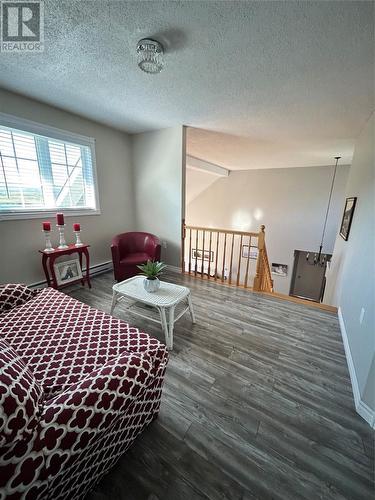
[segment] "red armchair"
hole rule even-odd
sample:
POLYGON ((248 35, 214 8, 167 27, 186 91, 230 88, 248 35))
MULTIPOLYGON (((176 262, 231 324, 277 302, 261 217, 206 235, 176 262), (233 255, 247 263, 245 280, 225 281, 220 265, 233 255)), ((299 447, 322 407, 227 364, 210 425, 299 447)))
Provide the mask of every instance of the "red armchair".
POLYGON ((120 234, 114 237, 112 241, 111 248, 115 280, 122 281, 136 275, 140 272, 136 265, 144 264, 148 260, 160 260, 161 246, 158 238, 151 234, 143 232, 130 232, 120 234))

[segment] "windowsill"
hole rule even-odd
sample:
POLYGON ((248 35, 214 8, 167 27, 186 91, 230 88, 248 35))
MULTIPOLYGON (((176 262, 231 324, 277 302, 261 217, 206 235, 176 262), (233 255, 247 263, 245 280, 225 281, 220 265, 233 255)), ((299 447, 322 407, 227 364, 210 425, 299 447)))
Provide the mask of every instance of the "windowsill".
POLYGON ((56 213, 63 213, 65 217, 76 216, 82 216, 101 215, 100 209, 93 210, 87 209, 57 209, 55 210, 44 210, 21 212, 14 212, 0 213, 0 221, 15 220, 37 219, 54 218, 56 215, 56 213))

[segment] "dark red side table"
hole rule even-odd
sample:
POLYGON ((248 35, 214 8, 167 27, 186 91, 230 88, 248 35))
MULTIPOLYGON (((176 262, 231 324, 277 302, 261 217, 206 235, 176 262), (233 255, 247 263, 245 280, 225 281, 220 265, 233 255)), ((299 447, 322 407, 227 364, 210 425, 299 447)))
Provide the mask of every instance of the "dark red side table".
POLYGON ((56 249, 51 252, 47 252, 43 250, 38 250, 42 255, 42 263, 48 286, 58 289, 80 281, 84 285, 86 281, 90 289, 91 287, 89 271, 89 263, 90 261, 88 249, 90 245, 83 245, 78 247, 71 243, 68 248, 62 249, 56 249), (86 273, 83 277, 65 284, 58 285, 54 268, 55 259, 64 255, 69 255, 74 253, 78 253, 80 266, 82 270, 82 256, 85 255, 86 263, 86 273))

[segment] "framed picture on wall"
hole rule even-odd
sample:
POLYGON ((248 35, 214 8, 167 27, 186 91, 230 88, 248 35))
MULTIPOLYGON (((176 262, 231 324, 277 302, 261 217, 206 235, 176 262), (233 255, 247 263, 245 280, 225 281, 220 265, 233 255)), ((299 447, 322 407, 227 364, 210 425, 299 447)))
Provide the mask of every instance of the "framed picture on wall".
POLYGON ((348 240, 351 226, 355 207, 357 199, 357 197, 351 197, 346 199, 346 201, 342 220, 339 235, 346 241, 348 240))
POLYGON ((288 272, 288 265, 276 263, 272 263, 271 266, 271 273, 274 275, 280 276, 282 277, 286 277, 288 272))
POLYGON ((191 252, 192 252, 192 260, 198 259, 196 260, 202 260, 202 256, 203 258, 203 260, 213 262, 214 260, 214 253, 212 250, 211 252, 207 250, 202 251, 201 249, 195 249, 193 248, 191 252))
POLYGON ((244 245, 242 245, 242 257, 244 258, 248 258, 256 260, 258 257, 258 247, 254 246, 244 245))
POLYGON ((54 268, 56 276, 57 284, 62 285, 82 278, 82 273, 79 261, 78 259, 73 259, 73 260, 58 262, 54 264, 54 268))

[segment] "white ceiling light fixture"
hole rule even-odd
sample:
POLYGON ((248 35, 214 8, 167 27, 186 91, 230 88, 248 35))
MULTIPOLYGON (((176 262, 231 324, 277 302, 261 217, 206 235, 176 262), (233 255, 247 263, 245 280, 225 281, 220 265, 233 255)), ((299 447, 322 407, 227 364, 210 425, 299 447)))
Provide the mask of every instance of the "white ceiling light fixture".
POLYGON ((141 70, 147 73, 152 74, 160 73, 164 66, 164 49, 162 45, 158 41, 151 39, 146 38, 140 40, 137 44, 138 65, 141 70))

